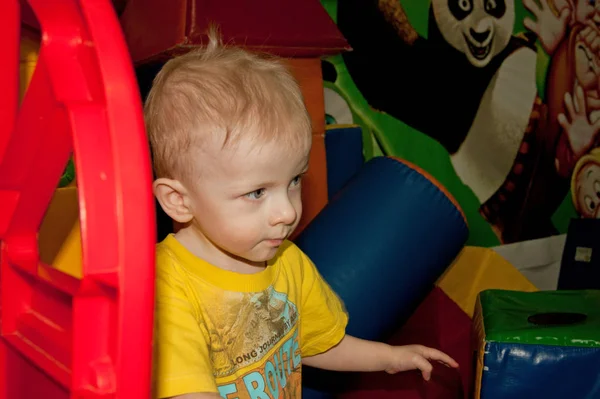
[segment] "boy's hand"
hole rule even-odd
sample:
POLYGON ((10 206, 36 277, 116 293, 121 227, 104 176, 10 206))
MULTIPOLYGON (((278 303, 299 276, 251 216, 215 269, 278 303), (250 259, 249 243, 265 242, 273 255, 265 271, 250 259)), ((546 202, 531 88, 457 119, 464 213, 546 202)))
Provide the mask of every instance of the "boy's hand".
POLYGON ((393 346, 390 353, 389 366, 385 368, 386 373, 394 374, 399 372, 417 369, 421 370, 424 379, 428 381, 430 380, 433 367, 429 360, 437 361, 449 367, 458 368, 458 363, 453 359, 444 353, 438 350, 420 345, 408 345, 406 346, 393 346))

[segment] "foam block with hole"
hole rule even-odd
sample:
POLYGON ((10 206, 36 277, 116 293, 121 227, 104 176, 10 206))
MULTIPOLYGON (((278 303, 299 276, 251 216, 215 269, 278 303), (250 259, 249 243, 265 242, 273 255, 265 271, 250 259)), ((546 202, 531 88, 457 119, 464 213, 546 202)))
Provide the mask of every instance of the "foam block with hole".
POLYGON ((587 290, 526 292, 502 290, 487 290, 479 294, 474 320, 479 346, 477 358, 477 369, 475 398, 485 399, 556 398, 573 398, 590 399, 600 397, 600 306, 600 291, 587 290))

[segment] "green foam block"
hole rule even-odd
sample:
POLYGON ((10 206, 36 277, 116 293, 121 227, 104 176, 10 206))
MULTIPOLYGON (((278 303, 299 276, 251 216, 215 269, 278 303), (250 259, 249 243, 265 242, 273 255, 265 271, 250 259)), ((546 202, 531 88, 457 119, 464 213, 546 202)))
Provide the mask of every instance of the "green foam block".
POLYGON ((600 291, 594 290, 525 292, 502 290, 485 290, 480 295, 479 302, 481 314, 479 320, 486 342, 492 342, 585 347, 595 348, 600 347, 600 291))

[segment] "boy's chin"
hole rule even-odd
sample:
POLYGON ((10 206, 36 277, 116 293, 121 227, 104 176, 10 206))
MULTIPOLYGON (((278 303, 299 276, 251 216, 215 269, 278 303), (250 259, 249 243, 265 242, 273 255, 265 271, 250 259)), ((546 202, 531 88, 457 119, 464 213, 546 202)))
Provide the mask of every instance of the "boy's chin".
POLYGON ((244 257, 248 263, 252 264, 252 265, 264 267, 265 263, 269 261, 275 257, 278 251, 278 248, 274 248, 267 251, 263 251, 259 254, 250 254, 246 257, 244 257))

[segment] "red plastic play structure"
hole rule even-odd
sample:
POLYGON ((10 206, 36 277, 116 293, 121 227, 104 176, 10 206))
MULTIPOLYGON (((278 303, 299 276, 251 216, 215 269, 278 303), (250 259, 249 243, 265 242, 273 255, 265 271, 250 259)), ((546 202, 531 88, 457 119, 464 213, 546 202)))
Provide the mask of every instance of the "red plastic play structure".
POLYGON ((0 399, 41 398, 49 399, 70 398, 150 398, 155 226, 151 187, 150 157, 144 130, 141 103, 130 57, 116 15, 107 0, 28 1, 41 26, 42 40, 37 67, 22 104, 18 106, 20 14, 19 0, 5 0, 0 7, 4 22, 0 26, 0 37, 5 56, 0 64, 0 115, 0 237, 2 241, 0 272, 1 337, 0 342, 0 399), (73 151, 75 155, 81 227, 83 268, 81 280, 68 275, 40 262, 38 247, 38 230, 64 168, 73 151))

